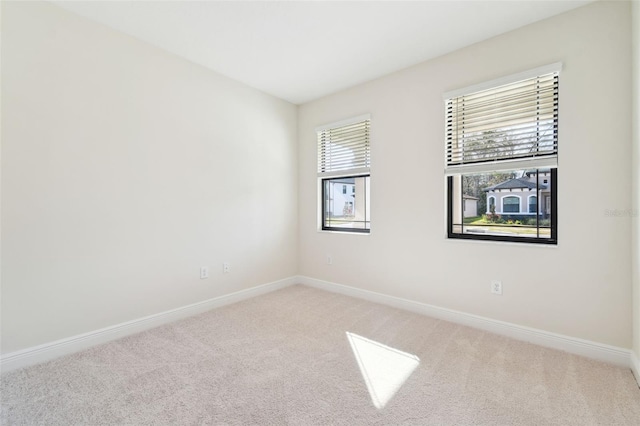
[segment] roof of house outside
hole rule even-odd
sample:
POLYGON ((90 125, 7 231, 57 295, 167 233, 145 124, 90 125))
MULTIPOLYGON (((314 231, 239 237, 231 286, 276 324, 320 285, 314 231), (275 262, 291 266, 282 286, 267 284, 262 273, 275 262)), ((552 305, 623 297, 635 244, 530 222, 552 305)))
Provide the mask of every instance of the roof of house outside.
MULTIPOLYGON (((485 192, 492 191, 500 189, 519 189, 523 188, 528 189, 536 189, 536 183, 528 180, 524 178, 514 178, 484 189, 485 192)), ((545 190, 548 186, 540 184, 540 188, 545 190)))

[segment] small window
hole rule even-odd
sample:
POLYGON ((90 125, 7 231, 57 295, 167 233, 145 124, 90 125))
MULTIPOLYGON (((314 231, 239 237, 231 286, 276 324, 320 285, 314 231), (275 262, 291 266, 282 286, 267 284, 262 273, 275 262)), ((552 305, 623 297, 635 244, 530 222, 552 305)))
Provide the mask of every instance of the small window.
POLYGON ((495 197, 491 196, 489 196, 488 199, 488 208, 487 213, 490 213, 495 214, 495 197))
POLYGON ((557 244, 557 224, 558 110, 559 74, 562 64, 555 64, 524 73, 445 94, 446 114, 446 158, 445 173, 447 181, 447 238, 472 239, 551 244, 557 244), (477 199, 477 215, 473 216, 465 212, 465 200, 477 199))
POLYGON ((322 127, 318 131, 318 177, 321 189, 320 199, 321 223, 320 230, 370 233, 370 120, 368 116, 322 127))

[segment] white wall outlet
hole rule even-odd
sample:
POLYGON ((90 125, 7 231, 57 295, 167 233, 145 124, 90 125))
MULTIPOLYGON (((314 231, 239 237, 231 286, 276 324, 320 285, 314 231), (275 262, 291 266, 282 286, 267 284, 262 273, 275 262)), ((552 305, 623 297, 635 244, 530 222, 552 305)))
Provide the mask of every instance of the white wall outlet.
POLYGON ((502 282, 497 280, 492 280, 491 283, 491 293, 498 295, 502 295, 502 282))
POLYGON ((204 266, 203 265, 200 269, 200 279, 205 279, 209 277, 209 271, 208 267, 204 266))
POLYGON ((332 257, 331 255, 327 255, 326 258, 326 262, 328 265, 332 265, 333 263, 332 257))
POLYGON ((223 273, 230 273, 230 264, 228 262, 224 262, 223 265, 223 273))

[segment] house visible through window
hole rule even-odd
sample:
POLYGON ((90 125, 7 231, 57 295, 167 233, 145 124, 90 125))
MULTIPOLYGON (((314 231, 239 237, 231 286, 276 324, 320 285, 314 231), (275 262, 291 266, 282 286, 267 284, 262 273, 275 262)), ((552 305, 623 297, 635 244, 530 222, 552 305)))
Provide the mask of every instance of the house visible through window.
POLYGON ((321 220, 320 229, 331 231, 358 232, 368 233, 370 229, 370 118, 366 116, 330 125, 317 129, 318 137, 318 176, 320 183, 320 201, 321 220))
POLYGON ((447 236, 454 238, 557 244, 557 206, 558 81, 561 64, 556 64, 446 94, 446 174, 448 195, 447 210, 447 236), (476 214, 469 214, 470 206, 474 206, 476 214))

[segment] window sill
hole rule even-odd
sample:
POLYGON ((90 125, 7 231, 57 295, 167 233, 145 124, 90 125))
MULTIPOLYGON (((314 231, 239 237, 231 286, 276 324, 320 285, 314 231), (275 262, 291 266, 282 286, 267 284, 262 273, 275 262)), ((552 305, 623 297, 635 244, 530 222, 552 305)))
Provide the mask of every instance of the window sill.
POLYGON ((446 234, 444 238, 446 242, 453 242, 454 244, 465 243, 477 244, 504 245, 515 247, 526 248, 534 247, 537 248, 550 248, 554 249, 558 248, 559 244, 526 242, 501 241, 493 240, 481 240, 477 239, 457 238, 449 238, 446 234))
POLYGON ((318 234, 319 233, 337 234, 356 235, 362 235, 366 236, 371 235, 371 232, 355 232, 345 231, 329 230, 317 229, 318 234))

